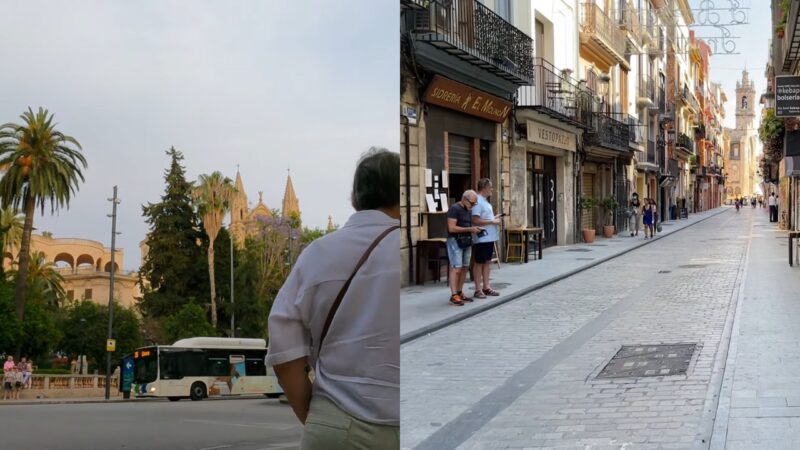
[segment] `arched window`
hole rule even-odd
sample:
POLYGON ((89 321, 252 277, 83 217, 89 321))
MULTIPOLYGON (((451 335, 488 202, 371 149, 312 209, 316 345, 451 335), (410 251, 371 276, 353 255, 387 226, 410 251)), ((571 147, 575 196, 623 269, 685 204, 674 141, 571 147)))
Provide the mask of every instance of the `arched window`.
POLYGON ((742 104, 741 108, 743 109, 747 109, 748 106, 747 101, 747 96, 742 96, 742 100, 741 104, 742 104))

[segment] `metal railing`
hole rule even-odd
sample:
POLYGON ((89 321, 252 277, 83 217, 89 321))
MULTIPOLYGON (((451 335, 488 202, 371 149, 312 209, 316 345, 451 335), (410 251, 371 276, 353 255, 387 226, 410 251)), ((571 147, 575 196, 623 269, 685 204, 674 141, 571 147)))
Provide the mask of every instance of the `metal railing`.
POLYGON ((655 164, 659 165, 659 166, 663 165, 666 157, 666 142, 662 139, 656 139, 656 160, 655 164))
POLYGON ((411 31, 415 39, 428 42, 474 64, 512 80, 518 84, 530 84, 532 76, 533 39, 476 0, 460 0, 448 2, 431 2, 427 9, 408 12, 413 18, 411 31))
POLYGON ((530 86, 523 86, 518 89, 518 107, 530 107, 550 116, 584 128, 591 127, 591 115, 594 93, 584 85, 571 78, 565 71, 558 70, 549 62, 542 58, 534 58, 533 63, 534 85, 530 86))
POLYGON ((666 113, 666 94, 665 90, 662 85, 658 90, 659 94, 658 103, 658 111, 661 113, 666 113))
POLYGON ((647 149, 647 162, 653 164, 657 164, 656 145, 656 141, 652 140, 648 140, 647 149))
POLYGON ((592 131, 585 134, 585 141, 590 145, 594 145, 620 151, 628 151, 628 147, 630 139, 630 129, 629 124, 612 117, 608 114, 595 112, 591 114, 592 120, 592 131))
POLYGON ((581 3, 580 8, 580 20, 582 31, 589 37, 597 39, 607 48, 617 54, 617 57, 625 59, 626 39, 619 27, 599 6, 594 3, 581 3))
POLYGON ((691 153, 694 153, 694 140, 690 137, 684 133, 680 133, 677 137, 676 142, 677 147, 685 149, 691 153))
POLYGON ((783 60, 781 64, 776 66, 782 66, 783 72, 791 71, 792 63, 800 59, 800 30, 798 30, 798 24, 800 21, 800 2, 792 1, 786 16, 787 20, 782 41, 783 60))

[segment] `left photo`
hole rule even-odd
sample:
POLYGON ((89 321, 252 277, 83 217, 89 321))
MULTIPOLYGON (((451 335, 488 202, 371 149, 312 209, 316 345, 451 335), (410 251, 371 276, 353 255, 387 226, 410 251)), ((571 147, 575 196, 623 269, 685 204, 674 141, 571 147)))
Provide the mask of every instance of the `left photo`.
POLYGON ((316 0, 282 3, 249 0, 230 5, 212 1, 87 2, 68 5, 52 1, 0 2, 0 55, 7 61, 25 61, 0 71, 0 231, 3 258, 0 267, 0 352, 4 367, 0 419, 5 426, 4 445, 10 448, 276 449, 399 448, 400 380, 400 133, 396 125, 399 90, 399 50, 395 36, 398 4, 387 0, 341 4, 316 0))

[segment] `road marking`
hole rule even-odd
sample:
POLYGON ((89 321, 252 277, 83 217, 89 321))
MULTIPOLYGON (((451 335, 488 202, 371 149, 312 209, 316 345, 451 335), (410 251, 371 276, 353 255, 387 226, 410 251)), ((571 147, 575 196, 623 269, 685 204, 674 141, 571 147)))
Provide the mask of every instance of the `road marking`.
POLYGON ((192 422, 196 423, 209 424, 229 426, 242 427, 263 429, 280 430, 289 430, 295 428, 295 426, 289 425, 277 426, 266 423, 260 424, 251 424, 231 423, 211 420, 191 419, 183 419, 182 422, 192 422))
POLYGON ((200 450, 214 450, 218 449, 229 448, 233 446, 231 445, 219 445, 221 446, 207 447, 199 449, 200 450))

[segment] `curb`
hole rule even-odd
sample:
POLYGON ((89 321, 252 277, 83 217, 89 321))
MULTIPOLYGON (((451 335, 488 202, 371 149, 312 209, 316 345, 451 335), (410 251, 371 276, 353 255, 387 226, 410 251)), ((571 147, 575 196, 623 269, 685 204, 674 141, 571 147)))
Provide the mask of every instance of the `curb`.
MULTIPOLYGON (((32 400, 28 401, 0 401, 0 407, 8 406, 31 405, 73 404, 93 404, 116 403, 165 402, 169 400, 165 397, 149 397, 145 398, 133 398, 127 399, 119 398, 115 398, 107 400, 103 399, 82 399, 78 398, 52 399, 43 399, 36 401, 32 400)), ((201 401, 218 401, 241 400, 256 400, 260 399, 267 400, 274 400, 261 396, 249 395, 247 396, 215 397, 206 398, 201 401)))
POLYGON ((494 302, 482 305, 422 327, 400 336, 400 343, 405 344, 449 326, 524 296, 549 285, 558 282, 589 269, 661 239, 675 234, 727 211, 728 208, 720 207, 718 211, 706 217, 666 235, 661 234, 649 240, 645 240, 619 253, 605 257, 543 281, 514 292, 494 302))

